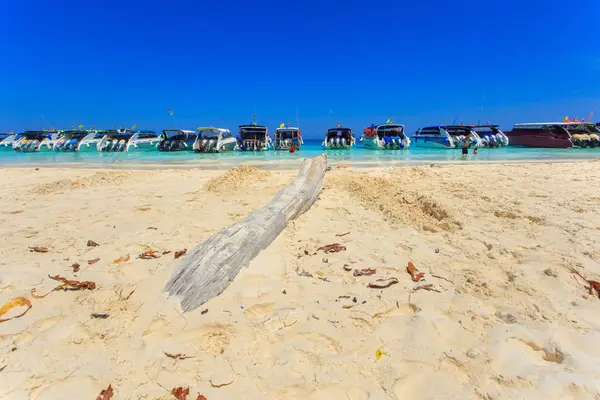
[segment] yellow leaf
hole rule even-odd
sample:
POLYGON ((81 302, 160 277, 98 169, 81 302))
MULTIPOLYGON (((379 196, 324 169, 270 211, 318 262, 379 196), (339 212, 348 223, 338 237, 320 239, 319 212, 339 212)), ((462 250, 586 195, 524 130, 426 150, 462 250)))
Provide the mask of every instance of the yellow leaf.
POLYGON ((376 352, 376 361, 378 361, 384 356, 382 355, 387 355, 388 353, 381 350, 382 349, 377 349, 376 352))

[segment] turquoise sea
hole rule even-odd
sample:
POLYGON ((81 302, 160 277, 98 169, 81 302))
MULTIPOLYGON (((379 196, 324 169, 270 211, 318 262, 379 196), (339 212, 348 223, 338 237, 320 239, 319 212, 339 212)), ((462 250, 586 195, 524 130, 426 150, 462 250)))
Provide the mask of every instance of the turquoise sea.
MULTIPOLYGON (((0 166, 9 167, 42 166, 54 165, 58 166, 99 167, 126 167, 140 166, 153 167, 162 165, 167 166, 179 166, 221 168, 227 168, 233 165, 248 164, 260 164, 270 168, 279 168, 294 167, 301 159, 318 155, 324 153, 320 140, 307 140, 301 150, 293 154, 285 151, 241 152, 232 152, 213 154, 198 154, 190 151, 167 153, 163 153, 156 150, 136 151, 121 153, 83 152, 79 153, 50 152, 30 153, 21 153, 10 150, 0 150, 0 166)), ((335 164, 352 164, 358 166, 385 166, 402 164, 411 165, 432 163, 457 162, 503 162, 581 160, 600 158, 600 148, 545 149, 512 147, 488 149, 482 147, 477 155, 472 154, 472 148, 468 156, 462 156, 460 149, 436 149, 413 147, 408 150, 375 151, 363 149, 360 141, 353 150, 342 150, 326 151, 330 161, 335 164)))

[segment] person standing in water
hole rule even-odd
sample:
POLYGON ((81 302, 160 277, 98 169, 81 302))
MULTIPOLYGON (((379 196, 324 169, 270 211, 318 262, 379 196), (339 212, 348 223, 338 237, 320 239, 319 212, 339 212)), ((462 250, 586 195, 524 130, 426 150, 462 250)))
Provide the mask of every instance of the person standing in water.
POLYGON ((468 155, 468 151, 470 144, 469 145, 469 141, 466 137, 462 144, 462 154, 464 155, 468 155))

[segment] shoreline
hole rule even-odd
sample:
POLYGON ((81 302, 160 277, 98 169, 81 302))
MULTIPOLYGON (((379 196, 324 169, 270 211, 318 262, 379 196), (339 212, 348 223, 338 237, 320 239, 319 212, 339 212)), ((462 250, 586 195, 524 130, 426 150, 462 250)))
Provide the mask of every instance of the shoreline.
MULTIPOLYGON (((71 169, 94 170, 188 170, 200 169, 210 171, 221 171, 245 165, 267 170, 286 171, 297 170, 304 158, 272 161, 262 161, 245 160, 238 162, 226 162, 218 163, 198 161, 191 162, 157 163, 127 163, 111 164, 89 163, 47 163, 13 164, 0 165, 0 169, 19 169, 24 170, 32 168, 47 169, 71 169)), ((468 159, 460 160, 414 160, 382 161, 336 161, 329 158, 328 162, 331 167, 347 166, 358 169, 372 169, 412 167, 433 165, 443 167, 462 165, 511 165, 585 163, 600 160, 599 158, 581 158, 527 159, 493 160, 468 159)))

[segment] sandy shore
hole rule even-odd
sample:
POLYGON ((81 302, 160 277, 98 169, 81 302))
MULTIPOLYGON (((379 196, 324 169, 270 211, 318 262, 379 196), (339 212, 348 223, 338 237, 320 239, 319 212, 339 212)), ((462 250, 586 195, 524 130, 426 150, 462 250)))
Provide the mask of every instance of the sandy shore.
POLYGON ((600 281, 600 193, 600 162, 552 164, 431 166, 376 169, 334 168, 327 174, 324 191, 312 208, 292 224, 244 270, 222 295, 194 311, 183 314, 162 290, 175 264, 172 252, 191 248, 224 227, 265 205, 296 172, 246 169, 231 172, 188 169, 131 171, 39 168, 0 170, 0 235, 0 306, 20 295, 32 300, 32 308, 24 316, 0 323, 0 400, 93 399, 111 383, 117 399, 173 399, 171 388, 190 385, 191 400, 201 393, 208 399, 361 399, 595 399, 600 398, 600 300, 590 295, 584 282, 570 271, 574 268, 587 278, 600 281), (48 278, 48 274, 97 283, 94 290, 49 292, 59 283, 48 278), (424 281, 414 283, 405 270, 409 259, 425 274, 424 281), (386 289, 370 289, 367 283, 394 276, 400 282, 386 289), (320 246, 336 242, 343 244, 348 250, 330 255, 315 251, 320 246), (173 251, 156 259, 144 260, 135 257, 146 250, 173 251), (375 276, 358 276, 344 270, 345 263, 353 269, 376 268, 375 276), (48 247, 48 253, 29 252, 28 246, 48 247), (42 299, 32 298, 31 289, 49 296, 42 299), (91 318, 91 313, 107 313, 109 318, 91 318), (185 359, 170 359, 165 353, 185 355, 185 359), (227 176, 222 186, 212 178, 227 176), (98 242, 98 247, 87 247, 87 240, 98 242), (128 262, 113 262, 130 255, 128 262))

